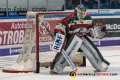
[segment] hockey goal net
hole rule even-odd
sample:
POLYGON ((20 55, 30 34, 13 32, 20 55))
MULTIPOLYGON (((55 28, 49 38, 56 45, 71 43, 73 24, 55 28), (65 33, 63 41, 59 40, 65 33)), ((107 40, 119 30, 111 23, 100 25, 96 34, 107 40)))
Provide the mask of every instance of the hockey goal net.
MULTIPOLYGON (((22 72, 34 72, 38 73, 39 71, 39 67, 48 67, 54 58, 56 54, 56 52, 50 50, 51 46, 52 46, 53 40, 49 33, 47 31, 43 24, 40 22, 39 18, 42 18, 43 21, 52 34, 53 36, 54 34, 54 29, 58 22, 64 18, 74 13, 72 12, 27 12, 26 18, 27 16, 26 27, 25 34, 23 43, 21 51, 18 58, 17 57, 16 63, 10 66, 5 67, 3 68, 3 72, 17 73, 22 72)), ((76 53, 75 57, 71 60, 73 61, 75 65, 85 65, 85 62, 83 62, 83 57, 80 53, 76 53)))

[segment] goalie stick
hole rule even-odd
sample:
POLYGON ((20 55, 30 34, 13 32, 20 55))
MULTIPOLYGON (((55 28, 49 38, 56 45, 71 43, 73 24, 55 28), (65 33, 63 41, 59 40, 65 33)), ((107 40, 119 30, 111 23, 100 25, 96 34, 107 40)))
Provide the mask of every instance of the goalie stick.
MULTIPOLYGON (((77 69, 69 57, 66 53, 64 49, 62 49, 62 52, 60 53, 62 53, 64 57, 67 61, 71 67, 73 71, 75 71, 76 73, 77 69)), ((40 20, 49 33, 54 40, 54 38, 52 34, 47 27, 41 18, 44 16, 38 18, 40 19, 40 20)))

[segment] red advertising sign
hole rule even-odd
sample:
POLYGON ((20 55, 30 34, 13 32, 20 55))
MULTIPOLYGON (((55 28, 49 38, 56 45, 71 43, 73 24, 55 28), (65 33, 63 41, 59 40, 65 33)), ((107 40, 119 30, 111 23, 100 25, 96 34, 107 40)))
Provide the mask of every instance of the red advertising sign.
MULTIPOLYGON (((19 21, 17 22, 0 22, 0 45, 9 45, 22 44, 23 42, 24 37, 26 28, 26 21, 19 21)), ((42 42, 51 42, 54 40, 52 38, 46 29, 43 25, 43 24, 40 23, 39 26, 39 34, 40 32, 39 37, 39 41, 42 42)), ((60 20, 47 20, 43 22, 45 23, 47 27, 54 36, 54 29, 57 24, 59 21, 60 20)))
POLYGON ((0 22, 0 45, 9 45, 18 44, 22 44, 24 35, 25 33, 26 26, 26 22, 24 21, 25 22, 21 21, 23 22, 20 21, 18 22, 0 22))

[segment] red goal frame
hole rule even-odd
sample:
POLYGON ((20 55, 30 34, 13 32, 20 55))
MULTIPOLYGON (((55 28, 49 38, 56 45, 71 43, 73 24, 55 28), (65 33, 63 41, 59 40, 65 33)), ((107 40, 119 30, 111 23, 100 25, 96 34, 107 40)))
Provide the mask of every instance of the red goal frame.
MULTIPOLYGON (((36 58, 36 71, 17 71, 7 70, 3 70, 3 72, 12 73, 26 73, 30 72, 39 73, 40 71, 40 67, 39 54, 39 16, 42 15, 51 15, 49 14, 54 15, 54 14, 56 15, 60 15, 64 14, 62 15, 67 14, 74 14, 74 11, 59 11, 61 12, 57 11, 59 12, 35 12, 35 15, 34 15, 36 18, 36 56, 35 54, 36 58)), ((86 59, 83 55, 83 65, 81 66, 86 66, 86 59)), ((34 12, 33 11, 33 13, 34 13, 34 12)), ((26 15, 26 17, 27 17, 27 16, 26 15)))
MULTIPOLYGON (((38 20, 39 15, 46 15, 53 14, 51 15, 55 14, 59 14, 57 15, 61 14, 65 15, 63 14, 74 14, 74 11, 68 12, 62 11, 60 12, 38 12, 36 15, 36 73, 39 73, 40 69, 39 68, 40 65, 39 60, 39 34, 38 36, 39 32, 39 28, 38 30, 39 22, 39 18, 38 20)), ((83 65, 81 66, 86 66, 86 59, 83 55, 83 65)))

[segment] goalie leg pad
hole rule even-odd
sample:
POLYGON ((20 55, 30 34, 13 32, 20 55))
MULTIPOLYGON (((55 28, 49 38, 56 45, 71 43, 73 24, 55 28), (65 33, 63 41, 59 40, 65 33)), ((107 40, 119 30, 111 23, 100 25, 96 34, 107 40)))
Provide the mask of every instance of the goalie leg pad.
POLYGON ((88 36, 84 36, 82 37, 83 41, 82 46, 81 44, 80 49, 85 53, 83 53, 88 59, 94 68, 99 71, 102 72, 106 71, 110 63, 103 58, 103 57, 97 48, 92 42, 92 40, 91 42, 89 38, 86 37, 88 36))
MULTIPOLYGON (((82 41, 79 37, 74 34, 70 37, 70 38, 68 42, 67 43, 67 44, 64 49, 66 52, 66 53, 69 57, 71 59, 74 57, 79 48, 82 43, 82 41)), ((51 71, 52 71, 56 73, 62 73, 64 68, 66 68, 64 67, 68 65, 68 63, 67 61, 62 54, 61 52, 54 60, 51 67, 51 71)))

